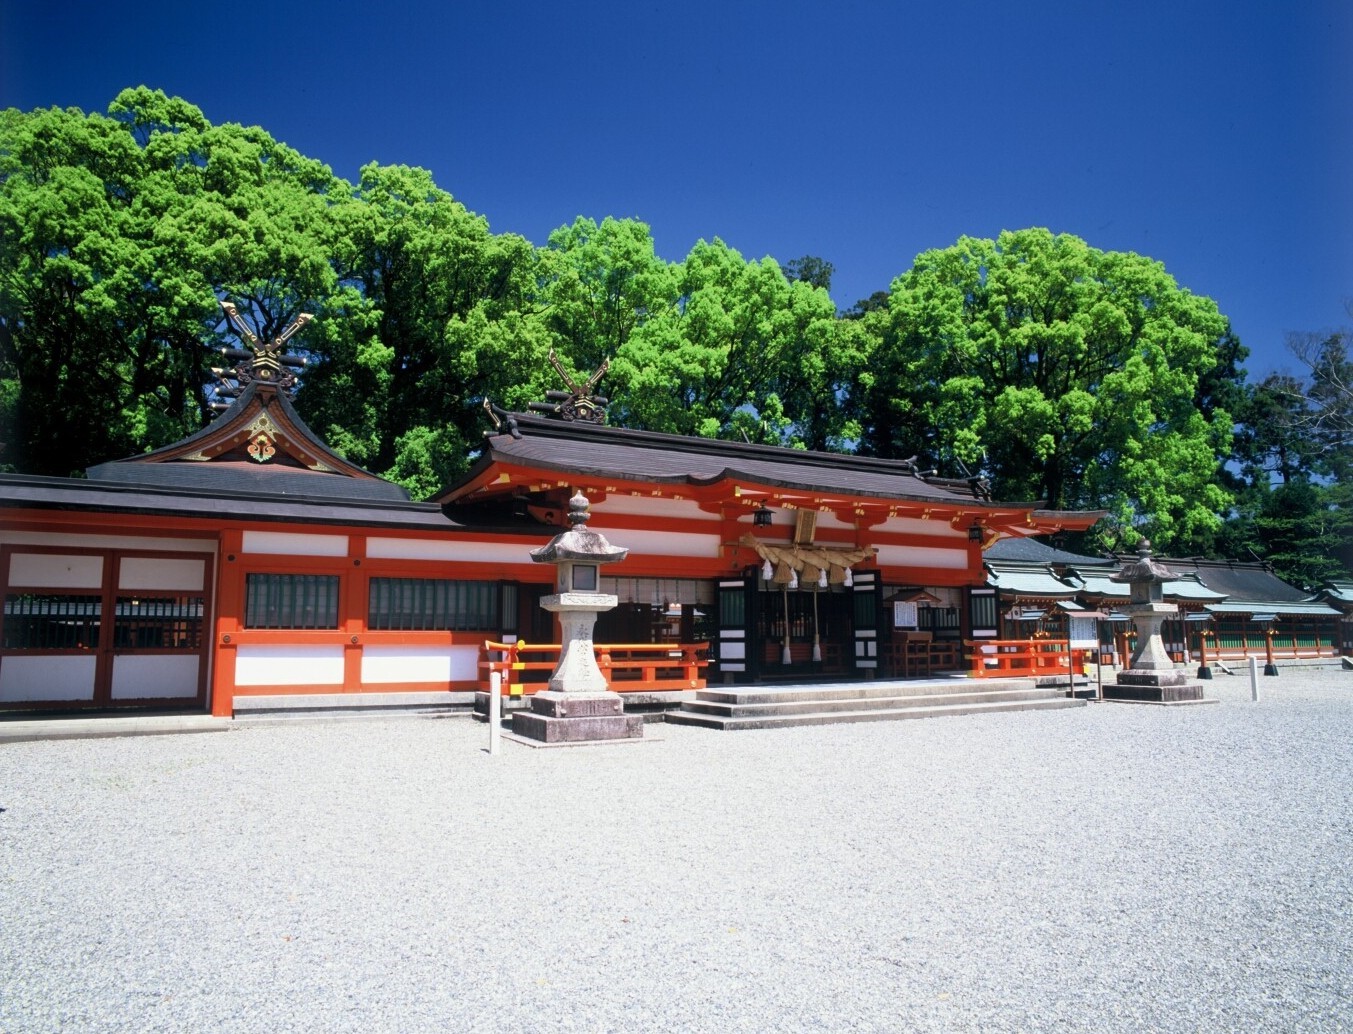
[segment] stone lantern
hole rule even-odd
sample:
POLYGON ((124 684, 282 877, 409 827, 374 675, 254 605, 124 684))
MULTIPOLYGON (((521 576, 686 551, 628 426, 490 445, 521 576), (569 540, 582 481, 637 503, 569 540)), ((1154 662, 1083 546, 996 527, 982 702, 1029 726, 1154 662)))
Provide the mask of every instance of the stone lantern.
POLYGON ((561 655, 545 690, 532 696, 530 711, 513 714, 513 731, 519 735, 544 742, 569 742, 638 738, 643 736, 643 716, 624 714, 620 695, 611 691, 594 658, 593 631, 597 614, 616 607, 617 596, 600 592, 600 567, 626 559, 628 549, 610 545, 603 535, 588 528, 588 499, 579 492, 570 500, 569 529, 556 536, 548 545, 530 552, 533 562, 556 564, 556 592, 540 601, 543 608, 559 615, 561 630, 561 655))
POLYGON ((1131 619, 1137 635, 1137 645, 1126 670, 1119 673, 1115 684, 1103 686, 1104 699, 1165 703, 1197 702, 1202 700, 1202 684, 1189 681, 1186 672, 1176 668, 1163 642, 1161 628, 1165 620, 1178 612, 1178 606, 1164 602, 1163 582, 1181 577, 1152 560, 1150 542, 1144 539, 1139 543, 1137 559, 1126 563, 1110 580, 1130 585, 1130 602, 1123 609, 1131 619))

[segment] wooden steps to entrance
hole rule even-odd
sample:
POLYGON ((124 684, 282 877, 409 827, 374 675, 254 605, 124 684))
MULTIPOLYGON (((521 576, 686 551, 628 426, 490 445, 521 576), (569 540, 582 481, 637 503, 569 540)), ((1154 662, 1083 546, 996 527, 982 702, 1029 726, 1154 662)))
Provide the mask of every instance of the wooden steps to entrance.
POLYGON ((929 681, 839 684, 777 688, 762 686, 700 690, 693 701, 685 701, 679 710, 666 713, 666 722, 725 730, 768 728, 908 719, 1009 711, 1054 709, 1085 706, 1086 700, 1067 697, 1065 687, 1039 687, 1033 679, 995 679, 976 682, 964 678, 929 681))

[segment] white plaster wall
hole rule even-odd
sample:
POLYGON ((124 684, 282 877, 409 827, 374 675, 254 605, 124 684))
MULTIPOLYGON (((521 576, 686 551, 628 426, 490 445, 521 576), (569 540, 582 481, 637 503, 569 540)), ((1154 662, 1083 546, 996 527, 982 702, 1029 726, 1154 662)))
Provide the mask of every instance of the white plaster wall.
POLYGON ((98 590, 102 589, 103 556, 12 553, 9 574, 9 585, 49 588, 86 588, 98 590))
POLYGON ((719 653, 721 660, 746 660, 746 647, 744 642, 724 640, 720 640, 719 647, 719 653))
POLYGON ((348 555, 348 536, 342 535, 288 533, 250 530, 243 533, 242 552, 248 554, 289 555, 304 556, 341 557, 348 555))
POLYGON ((921 548, 912 546, 880 545, 878 549, 877 562, 883 567, 924 567, 944 569, 965 570, 968 566, 967 549, 943 549, 921 548))
POLYGON ((124 557, 120 565, 119 588, 125 590, 166 590, 199 591, 204 587, 205 559, 184 559, 124 557))
POLYGON ((720 556, 721 540, 719 534, 696 534, 676 532, 659 532, 630 529, 607 530, 606 536, 611 545, 628 548, 636 560, 648 556, 686 556, 707 558, 720 556))
POLYGON ((342 685, 344 669, 344 649, 341 645, 329 646, 280 646, 242 645, 236 649, 235 670, 235 684, 239 686, 264 685, 342 685))
POLYGON ((111 691, 112 699, 163 698, 196 698, 200 658, 195 655, 128 655, 114 657, 111 691))
POLYGON ((419 683, 445 683, 455 681, 471 681, 478 678, 479 647, 470 645, 427 647, 393 646, 388 647, 370 646, 364 648, 361 663, 361 681, 365 684, 419 683))
POLYGON ((530 563, 529 550, 539 545, 524 542, 520 544, 476 541, 472 539, 456 541, 412 539, 373 536, 367 539, 366 556, 372 559, 400 559, 494 563, 530 563))
POLYGON ((706 520, 711 520, 713 515, 701 509, 698 503, 688 500, 672 500, 643 496, 633 496, 613 494, 603 501, 592 505, 589 509, 596 514, 617 514, 636 515, 648 517, 659 516, 666 518, 680 518, 706 520))
POLYGON ((30 701, 93 700, 96 658, 92 656, 11 656, 0 659, 0 701, 30 701))
POLYGON ((948 520, 940 518, 928 519, 895 517, 887 520, 881 528, 887 532, 955 539, 967 543, 967 524, 957 528, 948 520))

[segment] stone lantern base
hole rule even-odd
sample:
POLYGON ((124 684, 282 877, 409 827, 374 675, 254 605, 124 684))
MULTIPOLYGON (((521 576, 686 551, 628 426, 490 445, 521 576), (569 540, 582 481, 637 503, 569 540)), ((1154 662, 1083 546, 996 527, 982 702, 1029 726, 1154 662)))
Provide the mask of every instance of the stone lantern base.
POLYGON ((1190 681, 1184 671, 1180 670, 1165 671, 1124 671, 1117 675, 1116 683, 1103 685, 1103 698, 1109 700, 1161 703, 1187 703, 1203 701, 1203 685, 1199 682, 1190 681))
POLYGON ((643 716, 623 714, 623 704, 619 694, 608 691, 597 693, 542 691, 531 697, 531 711, 513 713, 513 732, 522 737, 548 743, 584 742, 602 740, 637 739, 643 736, 643 716))

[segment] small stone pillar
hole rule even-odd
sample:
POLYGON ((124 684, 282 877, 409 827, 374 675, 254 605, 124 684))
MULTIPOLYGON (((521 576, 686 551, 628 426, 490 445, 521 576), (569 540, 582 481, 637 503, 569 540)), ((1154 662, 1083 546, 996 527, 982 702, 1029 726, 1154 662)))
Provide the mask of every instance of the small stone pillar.
POLYGON ((617 596, 600 593, 600 566, 624 560, 629 550, 611 546, 603 536, 587 527, 589 501, 579 492, 570 500, 569 529, 530 554, 534 562, 556 564, 556 593, 542 599, 541 607, 559 615, 561 627, 561 655, 546 690, 532 696, 530 711, 513 714, 513 732, 524 737, 548 743, 642 738, 643 716, 624 714, 620 695, 609 690, 595 659, 593 631, 597 614, 616 607, 617 596))
POLYGON ((1151 557, 1150 542, 1144 539, 1139 544, 1137 560, 1129 562, 1109 579, 1130 585, 1130 604, 1122 609, 1129 615, 1137 634, 1137 645, 1126 671, 1118 673, 1116 683, 1102 687, 1104 699, 1162 703, 1198 702, 1203 699, 1202 683, 1189 681, 1185 671, 1176 668, 1163 643, 1161 628, 1165 620, 1179 611, 1177 606, 1163 601, 1163 582, 1180 576, 1156 563, 1151 557))

